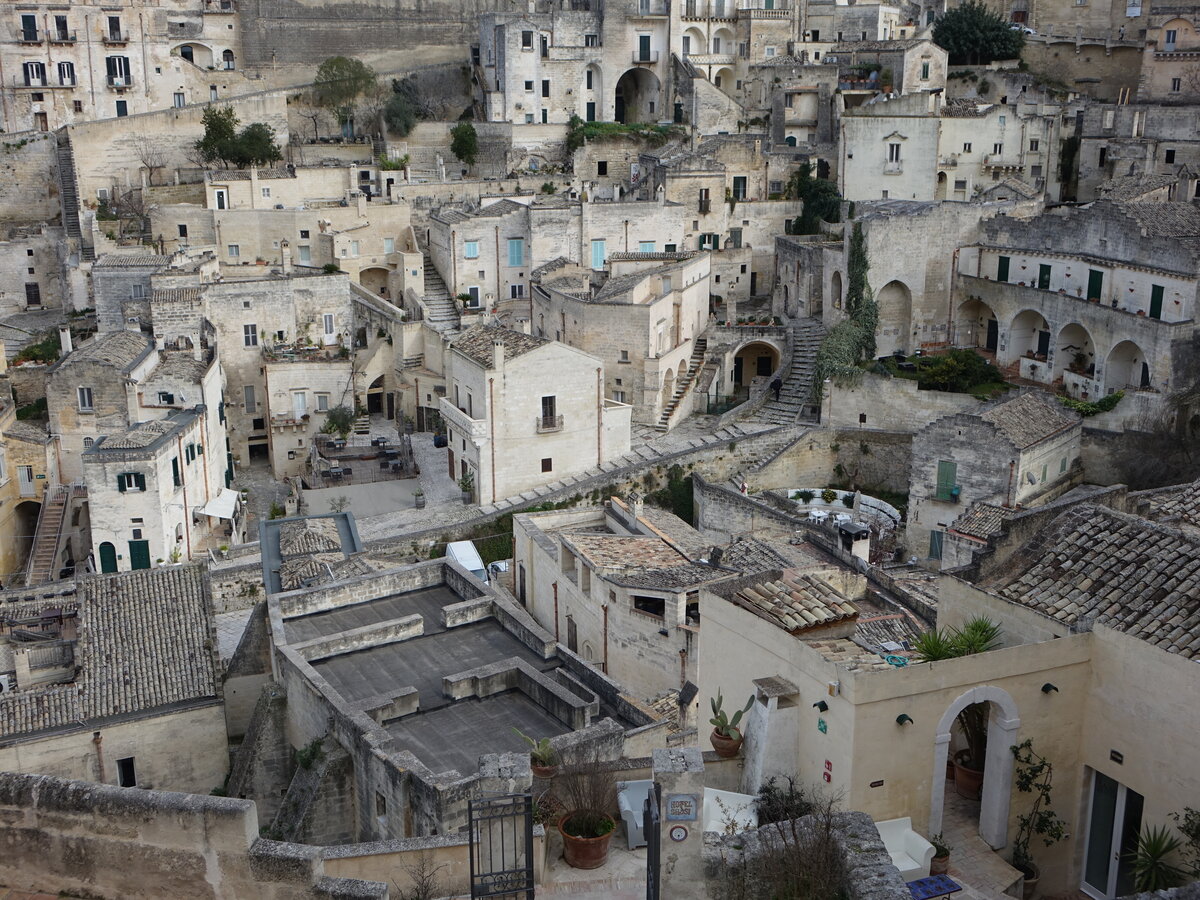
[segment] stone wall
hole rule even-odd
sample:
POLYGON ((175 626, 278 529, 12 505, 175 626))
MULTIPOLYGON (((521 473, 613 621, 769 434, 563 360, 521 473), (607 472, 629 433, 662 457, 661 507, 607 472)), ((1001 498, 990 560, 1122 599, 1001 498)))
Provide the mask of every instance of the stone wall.
POLYGON ((49 777, 0 774, 0 817, 11 825, 5 829, 5 853, 0 856, 0 882, 19 890, 68 893, 106 900, 171 897, 185 898, 255 897, 264 900, 307 900, 311 898, 387 898, 387 885, 325 877, 319 849, 258 839, 258 819, 253 802, 230 798, 131 790, 49 777))
POLYGON ((8 224, 53 222, 60 219, 61 213, 57 175, 56 145, 52 135, 32 132, 5 135, 0 144, 0 217, 8 224))
POLYGON ((822 404, 821 422, 830 428, 863 428, 912 433, 945 415, 978 409, 982 403, 971 395, 919 389, 916 381, 898 378, 892 378, 866 373, 857 385, 845 386, 830 382, 825 385, 822 404))

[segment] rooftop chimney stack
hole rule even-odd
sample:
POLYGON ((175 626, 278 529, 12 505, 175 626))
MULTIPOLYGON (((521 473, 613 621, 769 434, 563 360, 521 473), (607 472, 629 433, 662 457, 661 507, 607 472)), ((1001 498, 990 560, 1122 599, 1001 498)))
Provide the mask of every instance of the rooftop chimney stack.
POLYGON ((493 340, 493 364, 492 368, 496 370, 502 370, 504 365, 505 342, 498 338, 493 340))
POLYGON ((290 243, 286 240, 280 241, 281 253, 281 271, 284 276, 291 276, 293 269, 292 256, 290 248, 290 243))
POLYGON ((60 357, 64 357, 73 351, 73 345, 70 330, 68 326, 61 326, 59 329, 61 349, 60 350, 60 357))

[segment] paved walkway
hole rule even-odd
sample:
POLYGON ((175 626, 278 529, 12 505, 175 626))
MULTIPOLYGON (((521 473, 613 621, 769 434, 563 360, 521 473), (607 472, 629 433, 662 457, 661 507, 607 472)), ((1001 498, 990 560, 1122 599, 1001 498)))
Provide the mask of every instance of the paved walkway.
POLYGON ((946 783, 943 822, 943 834, 951 848, 949 876, 964 886, 964 891, 955 896, 974 900, 1005 900, 1009 897, 1020 897, 1022 876, 982 839, 978 833, 980 803, 961 797, 955 789, 952 780, 946 783))
POLYGON ((214 615, 218 643, 219 657, 223 662, 228 662, 232 657, 242 637, 253 609, 249 608, 226 613, 214 615))
POLYGON ((568 897, 572 900, 644 900, 646 893, 645 883, 647 859, 646 847, 631 851, 627 848, 623 827, 619 824, 611 840, 608 859, 604 866, 589 871, 571 868, 562 857, 562 838, 556 827, 547 829, 547 861, 544 883, 537 888, 537 897, 568 897))

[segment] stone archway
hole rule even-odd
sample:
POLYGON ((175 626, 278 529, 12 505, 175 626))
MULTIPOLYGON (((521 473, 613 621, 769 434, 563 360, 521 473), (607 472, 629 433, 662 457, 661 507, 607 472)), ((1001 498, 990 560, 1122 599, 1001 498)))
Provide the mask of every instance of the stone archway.
POLYGON ((213 68, 215 64, 214 52, 211 47, 199 42, 188 42, 175 46, 170 53, 203 69, 213 68))
POLYGON ((658 105, 660 90, 660 83, 658 78, 646 68, 638 67, 627 70, 619 79, 615 88, 615 121, 625 123, 656 122, 660 113, 658 105))
POLYGON ((1095 370, 1095 350, 1092 337, 1086 328, 1078 323, 1071 323, 1062 328, 1054 345, 1054 378, 1061 378, 1066 370, 1076 371, 1080 375, 1092 376, 1095 370))
POLYGON ((675 388, 675 376, 672 369, 668 368, 663 377, 660 399, 660 410, 666 410, 672 400, 675 388))
POLYGON ((734 384, 739 388, 746 387, 769 377, 779 369, 781 357, 779 349, 772 344, 761 340, 754 340, 736 349, 734 357, 734 384))
POLYGON ((1048 354, 1050 343, 1050 328, 1044 316, 1036 310, 1026 309, 1017 314, 1013 319, 1008 329, 1006 357, 1003 362, 1008 363, 1028 354, 1033 358, 1039 358, 1044 362, 1048 354))
POLYGON ((726 66, 719 69, 715 72, 713 79, 713 84, 728 96, 732 97, 735 93, 736 81, 734 71, 731 67, 726 66))
POLYGON ((955 323, 955 346, 961 348, 970 348, 983 349, 989 352, 996 352, 998 346, 999 328, 997 318, 992 308, 980 298, 971 297, 959 305, 955 323))
POLYGON ((838 309, 842 308, 842 277, 840 272, 833 271, 830 281, 830 294, 833 308, 838 309))
POLYGON ((1151 386, 1150 362, 1144 351, 1133 341, 1126 340, 1118 343, 1112 348, 1107 357, 1104 368, 1104 384, 1106 393, 1119 390, 1147 388, 1151 386))
POLYGON ((987 752, 979 819, 979 834, 993 849, 998 850, 1006 846, 1013 779, 1014 759, 1009 748, 1016 744, 1020 721, 1016 703, 1007 691, 993 685, 981 685, 969 689, 953 701, 938 722, 934 746, 928 833, 935 834, 942 833, 946 780, 946 764, 948 760, 953 727, 961 710, 976 703, 989 703, 987 752))
POLYGON ((910 332, 912 299, 910 289, 903 283, 896 280, 887 283, 875 296, 878 310, 877 342, 876 356, 885 356, 900 352, 906 354, 912 350, 914 341, 910 332))
POLYGON ((376 296, 386 296, 386 290, 390 271, 385 267, 373 266, 362 269, 359 274, 359 282, 362 287, 376 296))

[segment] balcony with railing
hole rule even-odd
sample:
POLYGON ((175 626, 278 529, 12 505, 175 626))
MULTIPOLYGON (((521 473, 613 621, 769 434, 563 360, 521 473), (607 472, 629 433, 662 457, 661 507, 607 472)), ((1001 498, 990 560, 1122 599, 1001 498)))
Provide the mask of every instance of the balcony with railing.
POLYGON ((456 438, 460 435, 466 438, 477 438, 482 439, 487 437, 487 422, 482 419, 476 419, 464 409, 456 406, 446 396, 439 399, 439 409, 444 420, 455 432, 456 438))
POLYGON ((20 43, 27 44, 39 44, 42 40, 42 32, 38 29, 18 28, 16 35, 17 39, 20 43))
POLYGON ((49 39, 52 44, 72 44, 76 42, 77 38, 76 32, 63 30, 50 33, 49 39))
POLYGON ((133 79, 129 76, 123 76, 109 75, 106 79, 107 86, 112 89, 121 91, 133 87, 133 79))
POLYGON ((632 62, 635 64, 653 64, 658 62, 659 56, 659 51, 654 50, 644 51, 639 49, 632 52, 632 62))
POLYGON ((562 414, 551 416, 538 416, 536 419, 536 432, 540 434, 557 432, 563 429, 564 418, 562 414))
POLYGON ((710 53, 706 54, 688 54, 687 60, 694 65, 731 65, 735 63, 735 56, 732 54, 718 53, 710 53))
POLYGON ((631 16, 635 18, 656 17, 663 17, 669 15, 667 4, 664 2, 652 0, 640 0, 636 10, 631 16))
POLYGON ((985 156, 984 163, 985 167, 1001 169, 1020 169, 1022 166, 1019 156, 1014 153, 992 153, 985 156))
POLYGON ((15 89, 39 91, 63 89, 71 89, 77 86, 75 80, 70 80, 59 83, 52 83, 46 78, 26 77, 22 75, 13 75, 12 80, 12 85, 15 89))
POLYGON ((883 174, 888 175, 898 175, 903 173, 903 166, 902 161, 898 160, 884 162, 883 174))
POLYGON ((123 45, 129 43, 130 38, 128 33, 114 30, 109 30, 102 33, 102 42, 107 45, 123 45))

